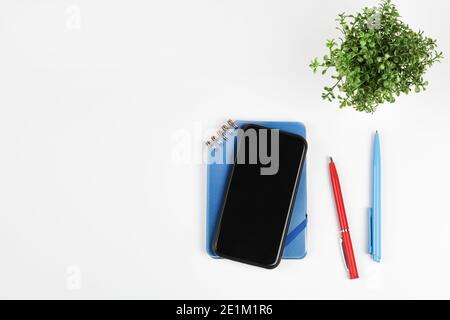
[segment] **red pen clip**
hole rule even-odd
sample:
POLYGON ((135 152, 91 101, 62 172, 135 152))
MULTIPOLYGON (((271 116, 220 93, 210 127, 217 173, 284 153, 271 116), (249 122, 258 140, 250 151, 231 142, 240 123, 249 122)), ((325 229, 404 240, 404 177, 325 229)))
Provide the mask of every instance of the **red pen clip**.
POLYGON ((347 272, 349 272, 349 270, 346 257, 345 258, 345 253, 343 247, 343 239, 341 233, 339 236, 339 243, 341 254, 344 264, 345 267, 347 272))

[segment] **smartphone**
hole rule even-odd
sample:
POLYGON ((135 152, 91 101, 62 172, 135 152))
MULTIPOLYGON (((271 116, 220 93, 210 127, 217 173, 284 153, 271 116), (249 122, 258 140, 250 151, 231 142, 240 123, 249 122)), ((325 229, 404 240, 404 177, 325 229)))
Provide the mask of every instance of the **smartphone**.
POLYGON ((251 124, 238 130, 237 147, 232 170, 224 200, 214 240, 214 250, 218 256, 240 262, 271 269, 277 267, 281 259, 295 197, 307 151, 307 143, 303 137, 290 133, 257 125, 251 124))

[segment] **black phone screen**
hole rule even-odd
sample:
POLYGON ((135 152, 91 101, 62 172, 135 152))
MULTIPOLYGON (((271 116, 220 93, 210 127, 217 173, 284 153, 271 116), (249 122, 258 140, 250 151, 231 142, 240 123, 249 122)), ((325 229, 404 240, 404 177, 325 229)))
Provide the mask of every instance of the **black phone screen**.
POLYGON ((282 251, 287 230, 303 163, 305 158, 307 145, 303 137, 292 134, 255 125, 248 125, 239 131, 237 149, 232 172, 230 178, 215 239, 215 249, 218 256, 267 268, 273 268, 277 266, 282 256, 282 251))

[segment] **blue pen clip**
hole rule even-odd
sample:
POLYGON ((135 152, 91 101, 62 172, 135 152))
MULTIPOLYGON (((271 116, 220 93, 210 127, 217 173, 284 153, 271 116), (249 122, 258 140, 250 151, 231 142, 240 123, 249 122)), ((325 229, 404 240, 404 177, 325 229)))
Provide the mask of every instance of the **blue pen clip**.
POLYGON ((371 256, 373 253, 373 221, 372 208, 369 208, 368 211, 368 252, 371 256))

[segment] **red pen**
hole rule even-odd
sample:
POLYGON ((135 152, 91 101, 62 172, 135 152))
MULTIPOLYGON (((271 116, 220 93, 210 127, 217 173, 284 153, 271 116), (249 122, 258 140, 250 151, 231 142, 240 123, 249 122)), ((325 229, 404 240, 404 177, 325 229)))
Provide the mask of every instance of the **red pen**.
POLYGON ((338 217, 340 228, 340 243, 342 251, 345 264, 348 271, 350 279, 355 279, 359 278, 352 243, 347 219, 338 175, 335 164, 330 156, 330 161, 329 166, 330 174, 333 191, 338 217))

